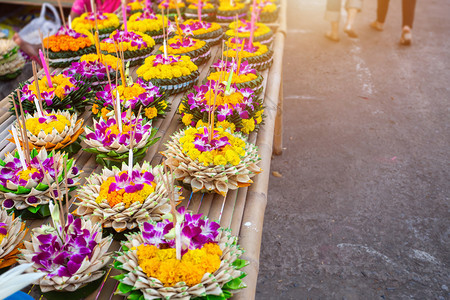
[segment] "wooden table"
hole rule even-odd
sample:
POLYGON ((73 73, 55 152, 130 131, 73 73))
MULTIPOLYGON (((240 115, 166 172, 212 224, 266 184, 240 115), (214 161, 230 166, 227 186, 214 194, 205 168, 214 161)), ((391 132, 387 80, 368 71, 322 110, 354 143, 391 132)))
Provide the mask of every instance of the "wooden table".
MULTIPOLYGON (((262 71, 264 91, 265 121, 257 133, 250 134, 249 141, 257 144, 262 160, 259 165, 264 171, 253 178, 254 182, 250 187, 242 188, 229 192, 226 198, 218 195, 184 192, 184 199, 182 204, 195 213, 203 213, 213 220, 217 220, 224 227, 230 227, 233 234, 239 236, 239 243, 246 251, 242 258, 251 262, 244 270, 248 275, 243 279, 247 286, 232 298, 246 300, 255 298, 264 214, 267 201, 267 195, 272 153, 281 154, 282 150, 282 67, 285 33, 286 0, 282 0, 282 8, 272 47, 275 52, 273 66, 268 70, 262 71)), ((153 126, 159 128, 157 136, 161 138, 156 144, 150 147, 144 159, 154 165, 161 164, 162 156, 159 152, 165 149, 164 144, 174 132, 182 128, 182 124, 178 122, 179 116, 177 112, 183 93, 169 97, 172 108, 165 118, 155 121, 153 126)), ((6 140, 9 135, 8 130, 16 117, 8 114, 9 104, 9 99, 5 98, 0 103, 0 157, 4 157, 5 152, 14 150, 15 146, 6 140)), ((116 269, 108 269, 108 275, 102 285, 87 299, 124 299, 123 296, 112 295, 118 282, 110 277, 118 274, 116 269)), ((77 166, 84 171, 81 182, 93 172, 99 172, 102 168, 95 163, 95 156, 80 150, 75 156, 77 166)), ((212 57, 208 62, 199 67, 200 75, 200 81, 205 77, 211 64, 219 57, 220 51, 219 46, 214 46, 211 51, 212 57)), ((31 220, 26 223, 31 228, 38 227, 49 220, 31 220)), ((38 299, 42 298, 37 287, 33 286, 25 290, 38 299)), ((87 110, 81 117, 86 120, 86 125, 92 125, 91 111, 87 110)), ((114 242, 109 251, 116 251, 120 249, 120 243, 114 242)), ((134 69, 131 76, 136 76, 134 69)), ((75 208, 72 204, 71 209, 75 208)))

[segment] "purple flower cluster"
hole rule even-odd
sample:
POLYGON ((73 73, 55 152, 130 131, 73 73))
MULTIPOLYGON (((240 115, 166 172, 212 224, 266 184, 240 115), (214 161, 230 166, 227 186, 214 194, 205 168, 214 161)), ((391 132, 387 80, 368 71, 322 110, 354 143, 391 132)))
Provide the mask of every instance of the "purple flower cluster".
POLYGON ((153 66, 156 67, 157 65, 164 64, 166 65, 178 62, 181 59, 180 56, 178 56, 168 55, 166 60, 163 54, 159 54, 157 55, 156 55, 153 61, 153 66))
MULTIPOLYGON (((149 6, 147 10, 147 8, 145 9, 144 10, 140 17, 136 19, 136 21, 149 20, 156 20, 157 18, 156 16, 150 7, 149 6)), ((131 12, 131 7, 130 10, 131 12)))
MULTIPOLYGON (((99 142, 106 147, 110 146, 114 143, 118 143, 122 145, 128 146, 130 142, 132 131, 119 133, 112 133, 112 129, 116 124, 116 118, 111 118, 106 121, 101 119, 100 122, 96 123, 95 122, 94 131, 86 135, 87 139, 95 140, 99 142)), ((135 119, 131 120, 131 121, 126 118, 126 112, 124 112, 121 117, 123 126, 130 126, 133 131, 136 123, 136 132, 134 137, 135 141, 134 142, 138 144, 142 139, 144 134, 152 129, 150 124, 142 125, 143 118, 138 118, 137 123, 135 119)))
MULTIPOLYGON (((18 158, 14 158, 14 160, 9 162, 4 166, 0 168, 0 184, 6 188, 8 182, 12 183, 19 186, 26 186, 27 182, 31 180, 37 183, 43 182, 44 177, 38 161, 38 157, 34 157, 30 162, 29 168, 34 168, 38 171, 30 173, 30 178, 28 181, 26 180, 20 178, 20 174, 23 170, 21 162, 18 158)), ((51 157, 41 161, 44 171, 47 173, 55 180, 55 171, 53 167, 53 157, 51 157)))
POLYGON ((230 42, 238 45, 241 45, 244 40, 244 46, 243 50, 248 51, 246 52, 252 53, 256 52, 259 48, 253 44, 252 45, 248 45, 248 39, 244 38, 245 39, 235 38, 237 37, 232 37, 230 40, 230 42))
MULTIPOLYGON (((248 110, 255 110, 254 101, 256 97, 253 90, 249 88, 241 89, 237 89, 235 85, 230 86, 236 90, 234 91, 241 93, 243 97, 241 102, 233 105, 229 103, 224 105, 220 105, 216 106, 217 117, 220 122, 225 120, 229 116, 233 115, 233 112, 237 112, 241 119, 248 119, 249 115, 248 110)), ((198 109, 202 112, 209 111, 212 109, 212 105, 208 105, 206 98, 206 94, 209 93, 214 94, 216 91, 215 85, 216 87, 215 81, 211 81, 211 92, 208 85, 196 86, 194 87, 195 91, 187 95, 189 108, 191 110, 198 109)), ((218 86, 217 94, 225 94, 225 85, 221 83, 218 86)))
MULTIPOLYGON (((146 107, 156 99, 162 96, 159 87, 155 86, 150 82, 146 82, 140 78, 138 78, 135 83, 140 85, 141 87, 145 89, 145 92, 133 98, 125 99, 126 98, 120 99, 122 104, 125 109, 132 108, 130 109, 135 109, 138 104, 140 104, 146 107)), ((116 99, 116 95, 110 92, 116 89, 116 85, 106 85, 104 91, 100 91, 96 93, 96 97, 102 100, 104 107, 113 106, 113 103, 116 99)))
POLYGON ((88 20, 95 21, 96 19, 99 20, 103 20, 107 19, 107 15, 104 14, 100 12, 95 13, 91 12, 89 13, 88 14, 86 18, 88 20))
MULTIPOLYGON (((214 243, 216 238, 219 234, 218 230, 220 226, 218 223, 201 218, 203 214, 192 214, 186 213, 185 208, 181 207, 178 212, 183 216, 183 220, 181 224, 181 233, 182 255, 183 255, 189 250, 200 249, 205 243, 214 243)), ((175 239, 168 239, 164 237, 167 234, 173 229, 173 222, 164 219, 162 222, 156 223, 144 223, 142 232, 144 238, 148 244, 153 245, 159 248, 167 246, 171 248, 175 248, 175 239)))
POLYGON ((0 222, 0 235, 7 235, 7 224, 2 222, 0 222))
POLYGON ((218 150, 223 148, 227 145, 230 145, 228 137, 224 136, 225 137, 220 137, 217 130, 214 130, 212 134, 211 141, 209 141, 209 132, 207 127, 204 127, 204 133, 202 134, 197 133, 195 139, 193 143, 195 148, 201 152, 205 152, 209 151, 218 150))
POLYGON ((189 37, 183 37, 175 43, 170 44, 169 46, 174 49, 178 49, 183 48, 190 47, 194 46, 197 42, 197 41, 189 37))
MULTIPOLYGON (((102 80, 106 78, 106 73, 107 71, 105 65, 97 60, 98 61, 91 61, 89 62, 85 61, 77 62, 73 62, 70 68, 63 73, 68 76, 72 76, 75 74, 80 74, 82 78, 90 79, 94 76, 98 78, 98 80, 102 80)), ((108 65, 108 71, 111 71, 112 67, 108 65)))
POLYGON ((144 184, 152 185, 154 178, 153 173, 146 171, 141 172, 137 170, 133 170, 131 178, 128 176, 128 172, 123 173, 115 175, 115 182, 112 182, 109 187, 108 194, 114 191, 118 191, 124 189, 126 193, 133 193, 141 190, 144 188, 144 184))
POLYGON ((33 262, 42 266, 37 270, 47 272, 49 277, 57 276, 64 277, 70 277, 76 273, 85 259, 90 259, 94 249, 98 244, 95 240, 98 232, 91 234, 88 229, 82 229, 81 223, 81 219, 74 219, 70 213, 64 229, 58 228, 56 232, 37 235, 36 238, 40 243, 39 247, 32 259, 33 262))
MULTIPOLYGON (((220 59, 211 66, 217 70, 218 72, 224 68, 226 72, 235 71, 237 68, 237 64, 234 60, 230 61, 224 61, 220 59)), ((248 61, 245 61, 241 63, 239 71, 239 75, 246 75, 251 73, 257 75, 256 70, 250 67, 248 61)))
POLYGON ((58 118, 54 115, 46 115, 42 117, 37 118, 39 119, 38 120, 40 124, 45 123, 47 124, 53 121, 56 121, 57 119, 58 118))
POLYGON ((56 35, 58 36, 61 35, 65 35, 70 36, 74 38, 78 38, 83 37, 83 38, 87 37, 86 35, 82 34, 79 33, 74 30, 67 27, 61 27, 57 33, 56 35))
MULTIPOLYGON (((21 99, 20 97, 21 102, 27 101, 32 102, 34 102, 34 99, 38 97, 29 89, 29 86, 34 85, 34 79, 30 84, 26 85, 23 86, 21 90, 21 99)), ((43 102, 44 100, 47 106, 51 106, 53 104, 53 100, 56 95, 55 91, 51 91, 41 91, 41 98, 43 102)), ((73 91, 79 89, 78 85, 80 85, 82 81, 77 81, 74 77, 70 77, 70 82, 75 86, 71 87, 67 85, 65 86, 64 87, 64 94, 67 95, 73 91)))
POLYGON ((142 36, 136 33, 129 31, 120 31, 118 30, 113 33, 111 37, 103 40, 103 42, 114 44, 114 43, 129 42, 131 43, 131 46, 135 47, 135 46, 139 49, 147 47, 147 43, 143 40, 142 36))

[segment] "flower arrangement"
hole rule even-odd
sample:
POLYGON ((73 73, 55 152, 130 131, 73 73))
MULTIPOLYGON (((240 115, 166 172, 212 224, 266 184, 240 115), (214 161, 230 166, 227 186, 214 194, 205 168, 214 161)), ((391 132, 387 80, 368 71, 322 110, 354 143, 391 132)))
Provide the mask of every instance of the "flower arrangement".
POLYGON ((145 7, 144 1, 140 0, 132 0, 132 1, 127 3, 127 13, 130 14, 134 14, 140 12, 142 12, 145 7))
MULTIPOLYGON (((202 1, 201 8, 201 15, 202 21, 208 21, 206 22, 214 21, 216 17, 216 7, 214 4, 207 1, 202 1)), ((188 4, 188 5, 185 11, 185 17, 188 19, 198 19, 198 1, 194 1, 194 2, 188 4)))
POLYGON ((117 87, 114 85, 106 85, 105 90, 96 93, 96 97, 93 103, 93 113, 98 117, 102 116, 105 120, 108 114, 113 111, 114 105, 114 101, 117 101, 116 96, 118 90, 122 110, 126 111, 130 108, 136 115, 140 109, 143 115, 150 120, 160 116, 164 116, 170 108, 169 103, 166 98, 157 86, 155 86, 150 82, 145 82, 139 77, 136 82, 129 86, 120 85, 117 87))
MULTIPOLYGON (((34 113, 36 109, 35 101, 41 98, 42 106, 44 110, 65 110, 81 112, 84 111, 87 101, 92 95, 90 85, 82 81, 79 74, 72 76, 68 74, 61 73, 56 75, 51 75, 52 88, 49 86, 47 77, 38 80, 39 92, 39 96, 38 94, 35 81, 27 82, 19 84, 19 88, 21 96, 20 99, 23 107, 24 113, 34 113)), ((14 102, 18 109, 19 97, 13 92, 10 111, 14 111, 14 102)))
POLYGON ((117 55, 117 51, 123 51, 124 59, 124 63, 130 62, 130 66, 138 65, 142 63, 146 57, 148 57, 151 53, 155 44, 153 38, 143 33, 130 31, 114 31, 108 38, 103 40, 100 44, 100 48, 104 54, 108 54, 117 55))
POLYGON ((0 80, 10 80, 16 78, 21 73, 23 68, 25 64, 25 61, 23 57, 19 52, 19 47, 13 40, 7 39, 0 39, 0 80))
POLYGON ((175 178, 181 181, 185 184, 191 187, 193 192, 215 192, 224 196, 226 195, 229 189, 235 189, 245 186, 249 186, 252 182, 251 178, 262 170, 256 165, 260 160, 256 146, 247 142, 242 134, 238 132, 233 132, 229 129, 225 129, 221 127, 214 127, 212 132, 210 126, 204 126, 201 122, 199 127, 188 127, 173 134, 171 138, 166 145, 167 149, 161 153, 167 158, 165 163, 174 169, 175 178))
POLYGON ((72 27, 75 31, 79 32, 83 32, 87 31, 90 32, 96 30, 96 21, 99 32, 99 38, 103 39, 107 37, 115 30, 119 27, 120 23, 119 19, 117 15, 113 13, 99 13, 87 12, 72 20, 72 27))
POLYGON ((139 78, 141 78, 145 81, 149 81, 160 88, 166 95, 174 94, 188 90, 198 81, 199 75, 198 68, 191 60, 188 56, 178 56, 168 55, 166 59, 163 54, 159 54, 150 56, 146 59, 144 65, 138 68, 136 72, 139 78))
MULTIPOLYGON (((276 3, 276 1, 264 0, 257 0, 257 5, 260 10, 259 18, 260 22, 265 23, 275 22, 276 21, 278 17, 278 13, 279 9, 276 3)), ((250 14, 253 10, 253 6, 251 6, 250 9, 248 18, 250 18, 250 14)))
POLYGON ((259 95, 263 89, 262 83, 263 79, 262 75, 256 70, 250 67, 247 60, 245 61, 238 66, 238 64, 232 61, 223 61, 219 59, 215 64, 213 64, 208 75, 206 79, 207 80, 219 81, 222 74, 223 78, 229 78, 223 75, 222 69, 229 74, 229 72, 234 72, 231 80, 231 84, 235 84, 238 89, 249 88, 253 90, 255 95, 259 95))
MULTIPOLYGON (((104 168, 101 174, 94 174, 87 178, 86 184, 78 190, 77 213, 84 218, 100 222, 105 230, 114 233, 116 238, 122 238, 124 234, 117 234, 137 229, 140 223, 151 221, 161 221, 163 216, 170 211, 170 206, 168 203, 169 192, 163 183, 168 178, 169 174, 163 172, 163 167, 159 165, 153 168, 148 162, 144 162, 141 166, 137 164, 132 167, 131 175, 129 171, 130 166, 124 163, 120 168, 114 167, 110 169, 104 168)), ((176 187, 175 196, 177 200, 181 200, 181 188, 176 187)))
POLYGON ((50 193, 56 191, 58 187, 64 193, 74 190, 78 183, 80 172, 75 166, 75 160, 69 159, 67 153, 55 152, 47 153, 44 147, 39 150, 34 149, 30 151, 30 161, 24 169, 24 164, 20 161, 18 151, 14 154, 8 153, 4 160, 0 160, 0 201, 3 208, 8 211, 14 211, 23 218, 40 218, 49 216, 50 213, 48 205, 51 200, 50 193), (67 178, 67 188, 63 183, 65 175, 67 178), (66 166, 62 163, 67 160, 66 166))
MULTIPOLYGON (((167 51, 167 55, 184 55, 189 56, 192 62, 198 66, 204 63, 210 59, 211 55, 211 50, 209 44, 202 40, 195 39, 188 36, 185 37, 175 36, 168 40, 167 51)), ((161 46, 158 53, 163 53, 165 47, 161 46)))
POLYGON ((56 34, 46 38, 43 41, 43 45, 44 49, 47 49, 49 58, 49 66, 56 68, 61 68, 69 66, 73 62, 78 61, 82 55, 95 52, 94 39, 91 33, 84 31, 80 33, 74 30, 64 27, 62 27, 56 34))
POLYGON ((210 23, 202 21, 195 20, 187 20, 180 26, 185 32, 188 28, 188 32, 192 33, 194 39, 205 40, 209 45, 214 45, 218 44, 221 40, 223 33, 222 27, 217 23, 210 23))
POLYGON ((178 10, 179 10, 181 16, 183 19, 186 6, 184 2, 183 1, 171 0, 163 0, 157 5, 156 11, 159 15, 160 14, 162 13, 162 8, 166 9, 165 10, 166 17, 173 21, 178 13, 177 9, 178 10))
POLYGON ((117 68, 121 65, 121 60, 115 56, 111 55, 95 54, 86 54, 81 57, 79 62, 73 62, 69 69, 68 69, 63 73, 70 76, 74 76, 78 73, 82 80, 89 83, 94 90, 98 90, 108 82, 106 73, 109 72, 111 78, 115 77, 115 72, 117 72, 117 68))
POLYGON ((34 113, 34 115, 28 114, 24 116, 27 132, 26 130, 27 139, 25 140, 21 133, 20 127, 23 126, 19 122, 15 121, 15 127, 18 133, 18 137, 21 145, 28 141, 30 149, 35 148, 39 149, 44 148, 48 151, 57 150, 63 150, 70 154, 76 153, 81 147, 77 141, 84 130, 82 126, 84 121, 83 119, 78 119, 77 114, 58 110, 39 118, 39 113, 34 113))
POLYGON ((120 166, 122 162, 128 159, 130 147, 132 148, 133 156, 133 163, 140 161, 145 155, 148 148, 159 140, 159 138, 154 138, 158 130, 151 127, 151 121, 145 121, 142 117, 129 116, 125 113, 122 113, 118 122, 117 118, 110 118, 106 120, 102 118, 95 120, 92 128, 86 126, 84 141, 89 147, 82 150, 96 154, 96 162, 104 166, 110 167, 116 165, 120 166), (134 133, 134 139, 131 138, 134 133))
POLYGON ((213 110, 213 104, 215 100, 214 114, 215 122, 219 122, 217 126, 221 126, 220 122, 224 122, 233 124, 232 129, 248 134, 256 129, 258 125, 262 122, 263 113, 262 100, 257 98, 253 91, 247 88, 243 89, 239 89, 234 85, 227 91, 224 85, 220 84, 216 87, 214 80, 212 86, 204 85, 197 87, 183 99, 180 105, 179 110, 182 122, 187 126, 195 126, 199 120, 207 122, 209 117, 209 113, 213 110))
POLYGON ((25 227, 25 223, 21 222, 21 218, 15 218, 14 215, 10 215, 4 210, 0 210, 0 272, 4 270, 12 265, 16 263, 17 255, 19 252, 19 248, 23 248, 23 240, 28 230, 25 227))
POLYGON ((25 248, 21 250, 20 264, 29 263, 33 265, 26 271, 30 273, 37 272, 44 272, 45 276, 36 281, 46 299, 63 299, 67 296, 71 299, 81 299, 86 297, 100 285, 106 273, 106 267, 112 255, 107 252, 112 241, 111 236, 102 238, 102 228, 99 223, 95 224, 91 220, 76 219, 69 213, 66 224, 60 225, 57 218, 52 215, 54 225, 43 225, 32 230, 31 241, 24 241, 25 248))
POLYGON ((231 38, 224 43, 226 48, 223 53, 224 57, 228 57, 230 60, 238 56, 243 62, 247 61, 250 68, 255 69, 259 71, 263 71, 271 66, 273 62, 273 51, 266 46, 258 42, 254 42, 249 46, 246 41, 242 50, 238 52, 238 55, 236 55, 236 49, 240 48, 243 42, 241 39, 231 38))
POLYGON ((217 21, 223 23, 228 23, 232 22, 237 14, 239 19, 246 17, 247 13, 247 7, 246 2, 221 0, 217 9, 216 18, 217 21))
POLYGON ((166 219, 159 223, 147 222, 142 225, 140 232, 128 235, 127 240, 122 243, 122 249, 118 254, 114 267, 123 273, 115 277, 119 282, 116 293, 122 295, 127 295, 129 299, 223 299, 229 299, 237 290, 247 287, 242 281, 246 274, 239 270, 249 262, 238 258, 244 253, 237 243, 237 238, 231 235, 230 231, 220 227, 218 223, 211 221, 199 214, 192 214, 185 212, 184 207, 180 207, 176 223, 166 219))
MULTIPOLYGON (((144 33, 152 37, 156 41, 154 42, 160 44, 163 40, 162 17, 161 15, 156 15, 151 12, 145 9, 143 13, 139 12, 134 14, 129 18, 128 23, 128 29, 133 31, 138 32, 144 33)), ((166 27, 170 26, 170 22, 168 18, 164 18, 166 27)))
MULTIPOLYGON (((224 39, 228 40, 229 39, 236 36, 236 31, 238 39, 244 39, 248 40, 250 37, 251 22, 243 19, 238 21, 238 23, 234 22, 229 24, 229 29, 225 33, 224 39)), ((253 42, 259 42, 264 45, 270 44, 273 40, 274 36, 272 30, 266 25, 262 23, 255 23, 254 37, 253 42)))

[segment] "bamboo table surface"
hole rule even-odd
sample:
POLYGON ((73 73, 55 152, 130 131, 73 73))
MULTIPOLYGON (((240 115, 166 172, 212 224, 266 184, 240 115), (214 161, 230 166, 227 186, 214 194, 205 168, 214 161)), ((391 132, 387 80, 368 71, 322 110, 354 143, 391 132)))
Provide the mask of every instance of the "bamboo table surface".
MULTIPOLYGON (((267 201, 267 194, 275 126, 275 120, 277 116, 282 77, 282 64, 284 44, 284 29, 282 21, 272 44, 274 52, 274 62, 271 68, 262 72, 264 89, 263 93, 266 119, 264 123, 257 132, 249 135, 249 142, 257 144, 262 160, 259 165, 264 171, 253 178, 254 182, 251 186, 228 192, 226 197, 215 194, 192 193, 186 190, 182 193, 185 198, 181 204, 194 213, 202 213, 212 220, 218 221, 222 227, 230 227, 233 234, 239 236, 239 242, 242 248, 246 250, 242 258, 249 261, 250 265, 243 269, 247 274, 243 281, 249 286, 236 294, 232 299, 251 299, 255 297, 257 279, 259 267, 259 259, 264 213, 267 201)), ((164 157, 159 153, 165 149, 164 145, 172 134, 184 126, 179 122, 178 107, 184 93, 170 96, 171 108, 164 119, 158 119, 152 123, 158 130, 157 137, 161 137, 157 143, 150 147, 144 159, 154 166, 161 163, 164 157)), ((10 135, 8 131, 16 118, 9 113, 9 98, 0 101, 0 158, 15 149, 15 145, 6 140, 10 135)), ((98 289, 86 299, 93 300, 102 299, 125 299, 125 296, 113 295, 118 282, 111 277, 117 274, 117 270, 109 268, 105 279, 98 289)), ((80 183, 84 183, 85 178, 94 172, 99 173, 102 168, 95 161, 95 156, 81 150, 74 156, 77 167, 83 171, 80 183)), ((205 78, 212 63, 220 57, 220 46, 214 46, 211 50, 211 59, 199 67, 200 76, 199 83, 205 78)), ((45 299, 40 293, 38 286, 33 285, 24 290, 36 299, 45 299)), ((49 218, 42 220, 27 220, 27 227, 34 228, 49 222, 49 218)), ((91 111, 89 107, 81 116, 85 121, 85 125, 92 125, 91 111)), ((120 250, 120 243, 114 241, 110 248, 111 252, 120 250)), ((283 0, 281 16, 285 15, 286 4, 283 0)), ((72 198, 70 205, 71 212, 76 208, 72 198)), ((131 76, 136 79, 135 68, 131 69, 131 76)), ((42 69, 38 75, 42 76, 42 69)), ((29 239, 29 232, 25 239, 29 239)), ((159 48, 157 44, 154 51, 159 48)), ((82 142, 83 149, 86 145, 82 142)))

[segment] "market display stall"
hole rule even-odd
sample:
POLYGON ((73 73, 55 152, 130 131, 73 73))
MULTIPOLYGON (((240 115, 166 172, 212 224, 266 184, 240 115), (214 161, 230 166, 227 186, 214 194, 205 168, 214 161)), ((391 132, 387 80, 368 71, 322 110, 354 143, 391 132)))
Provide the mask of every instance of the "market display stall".
MULTIPOLYGON (((274 35, 268 43, 273 51, 273 61, 270 67, 259 71, 263 79, 261 83, 264 112, 265 118, 257 130, 249 130, 248 143, 257 145, 257 153, 262 160, 257 164, 260 169, 251 180, 252 184, 242 184, 238 189, 232 188, 223 193, 217 193, 219 184, 213 189, 214 193, 208 192, 208 182, 197 189, 206 193, 192 192, 185 187, 178 199, 184 198, 178 207, 183 207, 195 214, 200 213, 217 222, 223 228, 229 228, 232 235, 238 236, 240 247, 245 250, 240 259, 250 262, 242 269, 247 275, 242 281, 248 286, 234 295, 232 299, 253 299, 255 295, 264 215, 267 199, 267 193, 272 153, 282 154, 282 66, 285 32, 286 1, 281 1, 279 17, 276 22, 268 24, 274 35)), ((167 148, 174 135, 185 127, 183 122, 178 121, 182 118, 180 104, 186 100, 186 92, 176 93, 165 100, 171 107, 164 112, 164 118, 154 119, 150 127, 158 129, 153 143, 143 155, 143 161, 148 162, 149 166, 156 166, 164 162, 166 158, 170 158, 167 148)), ((108 165, 111 161, 111 157, 101 160, 98 153, 79 151, 73 157, 79 170, 78 179, 81 184, 71 195, 73 199, 67 199, 67 209, 80 215, 86 220, 86 215, 95 214, 95 210, 85 211, 79 201, 90 193, 79 189, 86 184, 86 179, 92 180, 94 174, 101 174, 104 167, 100 163, 108 165)), ((0 101, 0 158, 15 150, 16 145, 6 139, 11 137, 9 130, 17 118, 10 110, 11 96, 0 101)), ((120 282, 112 277, 119 275, 121 271, 109 264, 106 270, 106 276, 102 277, 96 290, 85 299, 124 299, 124 296, 116 294, 120 282)), ((207 61, 198 67, 199 85, 210 75, 213 64, 223 56, 221 43, 209 47, 207 61)), ((85 128, 98 128, 92 117, 93 111, 89 107, 77 118, 84 121, 85 128)), ((50 221, 48 217, 27 221, 27 226, 33 230, 50 221)), ((139 71, 142 62, 130 69, 130 75, 135 83, 138 77, 146 78, 139 71)), ((42 285, 40 290, 37 284, 25 290, 36 299, 41 299, 42 285)), ((125 245, 116 240, 111 242, 108 252, 124 251, 125 245)), ((119 235, 120 221, 113 216, 110 227, 116 239, 119 235)), ((160 51, 160 44, 153 46, 152 55, 160 51)), ((87 140, 81 143, 82 148, 89 148, 87 140)), ((46 77, 42 70, 37 76, 46 77)), ((119 73, 116 68, 111 74, 119 73)), ((30 239, 29 232, 24 240, 30 239)), ((115 211, 114 216, 123 212, 115 211)), ((55 74, 63 70, 57 68, 55 74)), ((187 175, 180 176, 182 181, 187 175)), ((116 53, 124 58, 124 54, 116 53)), ((153 175, 158 176, 157 170, 153 175)), ((43 297, 50 297, 48 293, 43 297)), ((130 119, 131 126, 134 120, 130 119)))

